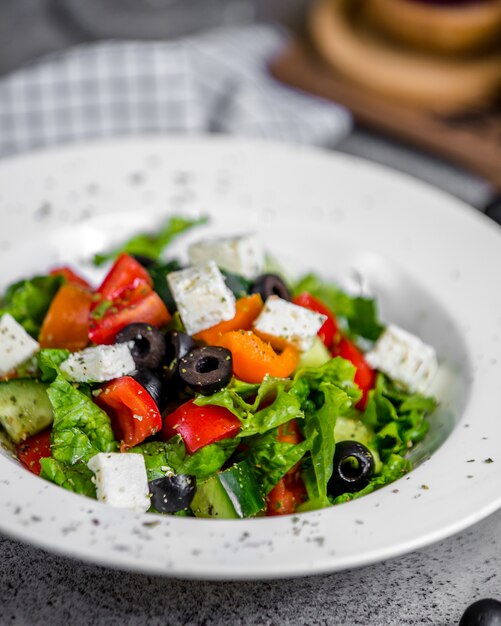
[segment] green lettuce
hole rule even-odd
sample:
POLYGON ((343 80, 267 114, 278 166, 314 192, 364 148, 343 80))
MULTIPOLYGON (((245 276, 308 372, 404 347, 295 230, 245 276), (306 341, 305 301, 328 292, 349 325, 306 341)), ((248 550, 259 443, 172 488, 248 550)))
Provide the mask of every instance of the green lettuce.
POLYGON ((70 351, 65 349, 42 349, 37 353, 36 358, 38 363, 38 367, 40 371, 40 377, 43 382, 52 382, 60 372, 59 366, 70 356, 70 351))
POLYGON ((40 460, 41 470, 40 476, 70 491, 96 499, 96 488, 92 479, 94 475, 84 462, 69 466, 62 463, 53 458, 44 458, 40 460))
POLYGON ((9 286, 5 292, 0 305, 0 317, 8 312, 32 336, 37 338, 45 316, 55 295, 64 280, 61 276, 37 276, 28 280, 21 280, 9 286))
POLYGON ((299 280, 293 287, 293 296, 306 291, 323 302, 332 312, 343 326, 346 333, 353 338, 362 337, 372 341, 376 341, 384 328, 378 318, 377 307, 375 299, 362 296, 351 296, 334 284, 320 279, 317 275, 310 273, 299 280))
POLYGON ((116 258, 122 251, 132 255, 140 255, 155 260, 159 258, 166 247, 178 236, 184 232, 198 225, 207 223, 207 218, 192 219, 179 216, 171 216, 167 221, 164 226, 154 233, 142 233, 134 236, 122 245, 107 253, 99 254, 95 255, 93 261, 95 265, 99 266, 110 260, 116 258))
POLYGON ((256 435, 246 440, 245 444, 248 448, 245 453, 245 457, 250 463, 263 492, 267 495, 283 476, 299 462, 312 447, 312 436, 297 444, 281 442, 277 438, 278 428, 261 435, 256 435))
POLYGON ((186 453, 185 445, 180 435, 176 435, 166 442, 156 441, 139 444, 128 450, 129 453, 141 453, 144 457, 149 481, 165 476, 167 471, 171 470, 177 474, 187 474, 195 476, 199 480, 204 480, 219 470, 233 453, 238 445, 238 439, 223 440, 203 447, 191 455, 186 453))
POLYGON ((428 397, 418 393, 412 393, 391 382, 385 375, 380 372, 377 376, 375 389, 369 393, 369 399, 362 419, 363 423, 376 433, 374 443, 384 461, 390 454, 404 454, 407 450, 424 437, 430 425, 425 417, 437 407, 437 401, 432 397, 428 397))
POLYGON ((117 445, 108 415, 101 409, 84 393, 67 381, 60 375, 48 386, 47 393, 54 412, 54 422, 51 437, 51 449, 52 457, 63 464, 73 465, 79 462, 86 462, 96 454, 100 452, 112 452, 117 450, 117 445))
POLYGON ((199 406, 214 405, 226 408, 242 421, 239 437, 247 437, 257 434, 262 434, 295 418, 303 418, 299 399, 294 393, 290 393, 291 381, 267 376, 262 383, 257 386, 244 384, 230 385, 221 391, 210 396, 201 396, 196 398, 195 404, 199 406), (245 396, 256 393, 253 401, 247 402, 245 396))

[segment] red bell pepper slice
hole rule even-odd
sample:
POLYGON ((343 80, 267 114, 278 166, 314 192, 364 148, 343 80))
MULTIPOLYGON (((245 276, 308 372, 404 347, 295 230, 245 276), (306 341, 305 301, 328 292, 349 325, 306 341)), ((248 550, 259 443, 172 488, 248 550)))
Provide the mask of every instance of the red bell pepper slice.
POLYGON ((50 439, 51 430, 46 430, 27 439, 18 445, 16 449, 17 455, 20 461, 28 470, 37 475, 40 475, 41 469, 40 460, 51 456, 50 439))
POLYGON ((117 258, 114 264, 97 290, 97 296, 92 309, 95 309, 102 301, 113 301, 121 298, 126 291, 133 291, 140 285, 147 285, 152 288, 152 279, 144 267, 129 255, 125 253, 121 253, 117 258))
POLYGON ((376 374, 374 370, 369 365, 365 359, 362 352, 350 341, 346 338, 342 337, 333 348, 332 353, 333 356, 339 356, 351 362, 356 368, 354 382, 358 385, 362 392, 362 397, 359 401, 356 406, 359 410, 364 410, 366 406, 368 397, 368 393, 374 386, 376 374))
POLYGON ((96 316, 97 308, 91 315, 89 327, 89 339, 96 344, 109 344, 113 343, 117 333, 131 323, 140 322, 157 327, 161 327, 168 323, 171 317, 163 301, 149 286, 143 283, 131 291, 123 292, 122 297, 111 303, 109 307, 104 309, 102 316, 96 316))
POLYGON ((146 389, 130 376, 123 376, 103 385, 100 393, 96 398, 96 403, 107 412, 110 417, 115 436, 122 442, 120 448, 122 452, 142 442, 148 437, 157 433, 162 428, 162 419, 156 403, 146 389))
POLYGON ((331 347, 335 336, 338 332, 338 326, 334 316, 330 310, 319 300, 313 296, 308 292, 304 292, 293 298, 293 303, 326 316, 327 319, 317 333, 327 348, 331 347))
POLYGON ((62 276, 66 282, 87 289, 92 289, 91 285, 84 278, 80 276, 69 267, 68 266, 54 267, 49 273, 54 276, 62 276))
POLYGON ((214 405, 198 406, 194 404, 194 400, 190 400, 165 417, 163 429, 163 437, 166 441, 176 434, 180 434, 189 453, 193 453, 205 446, 220 440, 233 437, 240 431, 241 421, 226 408, 214 405))

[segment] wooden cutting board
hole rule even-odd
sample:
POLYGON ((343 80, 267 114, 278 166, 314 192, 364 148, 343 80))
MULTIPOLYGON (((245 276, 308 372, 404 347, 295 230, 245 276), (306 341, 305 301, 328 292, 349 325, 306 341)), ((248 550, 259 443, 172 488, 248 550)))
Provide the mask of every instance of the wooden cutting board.
POLYGON ((501 193, 501 103, 484 105, 449 114, 442 114, 387 99, 375 93, 370 92, 338 74, 321 60, 306 39, 297 38, 270 63, 270 72, 278 80, 288 85, 334 101, 347 107, 353 114, 357 122, 369 128, 392 136, 446 158, 475 172, 490 181, 497 191, 501 193))

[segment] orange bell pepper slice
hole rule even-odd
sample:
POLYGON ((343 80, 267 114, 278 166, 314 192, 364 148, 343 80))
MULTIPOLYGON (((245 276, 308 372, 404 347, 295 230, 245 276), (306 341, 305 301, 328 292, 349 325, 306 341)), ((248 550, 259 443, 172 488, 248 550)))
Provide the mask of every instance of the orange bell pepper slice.
POLYGON ((298 351, 292 346, 288 346, 279 354, 275 352, 271 345, 261 339, 252 331, 241 330, 224 333, 215 344, 231 350, 233 361, 233 370, 236 377, 246 382, 253 383, 260 383, 267 374, 274 377, 287 378, 296 368, 299 361, 298 351))
POLYGON ((92 292, 73 283, 68 282, 60 287, 54 298, 44 319, 39 336, 39 342, 42 348, 64 348, 75 351, 85 348, 88 344, 89 322, 89 317, 92 300, 92 292))
POLYGON ((236 301, 236 312, 234 317, 230 320, 222 322, 199 333, 194 336, 195 339, 203 341, 209 345, 216 345, 216 343, 224 333, 239 330, 250 330, 254 321, 262 310, 263 306, 263 302, 260 294, 253 294, 236 301))

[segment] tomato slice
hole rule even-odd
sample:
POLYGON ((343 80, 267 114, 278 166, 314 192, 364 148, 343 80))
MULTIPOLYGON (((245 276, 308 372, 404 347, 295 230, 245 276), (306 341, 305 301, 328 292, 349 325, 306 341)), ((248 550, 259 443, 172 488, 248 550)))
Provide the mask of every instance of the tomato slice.
POLYGON ((241 427, 241 421, 227 409, 223 407, 213 405, 201 406, 194 405, 194 400, 190 400, 165 417, 163 429, 163 436, 166 441, 176 434, 180 434, 189 453, 193 453, 205 446, 220 440, 233 437, 238 433, 241 427))
POLYGON ((293 514, 299 506, 305 502, 307 498, 307 492, 303 481, 298 472, 286 474, 275 486, 268 495, 267 500, 267 505, 266 516, 273 516, 289 514, 293 514))
POLYGON ((71 282, 62 285, 56 294, 43 321, 39 336, 39 341, 42 348, 64 348, 74 351, 85 348, 89 340, 89 317, 92 300, 92 294, 86 289, 71 282))
POLYGON ((114 264, 106 276, 96 293, 98 296, 95 300, 92 309, 95 309, 103 301, 113 301, 121 297, 125 291, 133 291, 140 285, 147 285, 152 288, 152 280, 145 268, 131 256, 125 253, 121 253, 117 258, 114 264))
POLYGON ((110 417, 115 435, 121 442, 121 452, 138 444, 148 437, 158 432, 162 426, 162 421, 160 413, 156 404, 146 389, 130 376, 124 376, 107 383, 101 387, 101 392, 96 398, 96 403, 107 412, 110 417))
POLYGON ((91 290, 91 285, 84 278, 80 276, 69 267, 67 266, 62 266, 54 268, 50 271, 50 275, 59 276, 63 276, 67 283, 70 283, 81 287, 87 289, 91 290))
POLYGON ((96 344, 112 344, 118 332, 131 323, 140 322, 157 327, 161 327, 168 323, 171 317, 165 305, 159 296, 147 285, 143 283, 130 292, 123 293, 124 297, 115 301, 106 309, 101 317, 96 317, 96 308, 91 315, 89 330, 89 339, 96 344))
POLYGON ((359 410, 364 410, 367 403, 369 391, 374 387, 376 375, 374 370, 369 365, 365 359, 363 353, 350 341, 346 338, 342 337, 335 346, 332 351, 333 356, 339 356, 351 362, 356 367, 356 371, 354 381, 359 387, 363 394, 356 406, 359 410))
POLYGON ((293 303, 324 315, 328 318, 327 319, 319 330, 317 334, 321 339, 327 348, 331 347, 333 343, 335 335, 339 332, 337 323, 333 314, 323 303, 308 292, 304 292, 294 298, 293 299, 293 303))
POLYGON ((28 470, 37 475, 39 475, 41 471, 40 459, 51 457, 50 438, 51 432, 50 430, 46 430, 29 438, 18 445, 16 449, 17 455, 20 461, 28 470))

